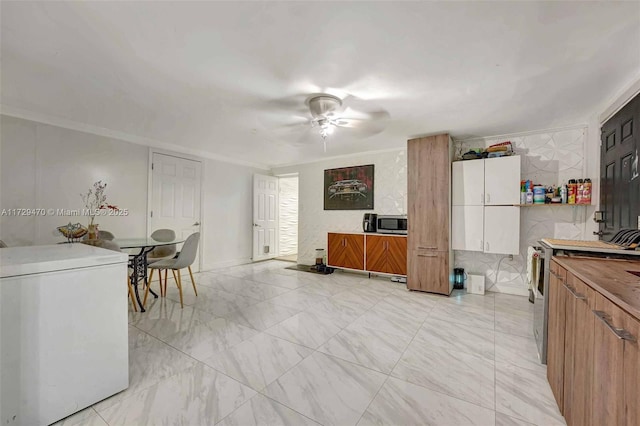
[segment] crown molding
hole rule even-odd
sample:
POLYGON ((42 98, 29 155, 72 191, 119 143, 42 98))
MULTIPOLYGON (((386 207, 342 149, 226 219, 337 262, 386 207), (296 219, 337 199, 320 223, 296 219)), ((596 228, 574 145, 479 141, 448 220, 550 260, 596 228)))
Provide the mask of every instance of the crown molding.
POLYGON ((358 157, 363 156, 384 153, 402 151, 406 151, 406 146, 402 147, 399 147, 380 150, 364 151, 348 154, 339 155, 328 157, 324 157, 306 161, 289 163, 280 164, 272 166, 272 170, 283 168, 291 167, 299 165, 311 164, 334 160, 338 159, 358 157))
POLYGON ((255 163, 236 159, 201 150, 189 148, 173 143, 161 142, 150 138, 134 135, 119 131, 102 127, 79 122, 64 118, 13 107, 4 104, 0 104, 0 114, 3 115, 58 127, 82 132, 124 141, 153 148, 171 151, 197 157, 264 170, 270 170, 271 168, 265 164, 255 163))
POLYGON ((460 139, 452 137, 455 142, 459 142, 482 141, 489 139, 521 137, 543 133, 555 133, 561 131, 571 130, 578 129, 583 129, 588 128, 588 124, 584 123, 579 124, 571 125, 559 127, 535 130, 513 133, 485 136, 480 137, 460 138, 460 139))

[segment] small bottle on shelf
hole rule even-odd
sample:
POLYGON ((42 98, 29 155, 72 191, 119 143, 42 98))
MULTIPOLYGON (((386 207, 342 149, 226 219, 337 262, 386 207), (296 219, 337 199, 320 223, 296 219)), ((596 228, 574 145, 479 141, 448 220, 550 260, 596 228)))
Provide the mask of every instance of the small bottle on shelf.
POLYGON ((567 202, 567 187, 564 181, 560 188, 560 192, 561 202, 562 204, 566 204, 567 202))

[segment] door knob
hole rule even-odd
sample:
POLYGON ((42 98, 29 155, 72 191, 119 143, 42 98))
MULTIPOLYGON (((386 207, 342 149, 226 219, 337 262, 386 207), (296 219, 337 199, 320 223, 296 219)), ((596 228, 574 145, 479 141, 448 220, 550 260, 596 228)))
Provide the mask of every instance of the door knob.
POLYGON ((200 224, 200 222, 196 222, 191 226, 199 226, 200 224))

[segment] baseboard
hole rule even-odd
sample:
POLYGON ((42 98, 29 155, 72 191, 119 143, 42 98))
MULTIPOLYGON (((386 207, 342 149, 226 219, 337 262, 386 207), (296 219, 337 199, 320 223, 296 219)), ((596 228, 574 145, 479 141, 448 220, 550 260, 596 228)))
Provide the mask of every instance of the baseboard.
POLYGON ((236 266, 253 263, 250 258, 242 258, 240 259, 235 259, 227 261, 220 262, 216 262, 205 265, 203 265, 202 272, 231 267, 236 266))
POLYGON ((487 289, 487 292, 515 295, 527 297, 529 296, 529 292, 527 288, 511 286, 507 284, 495 284, 487 289))

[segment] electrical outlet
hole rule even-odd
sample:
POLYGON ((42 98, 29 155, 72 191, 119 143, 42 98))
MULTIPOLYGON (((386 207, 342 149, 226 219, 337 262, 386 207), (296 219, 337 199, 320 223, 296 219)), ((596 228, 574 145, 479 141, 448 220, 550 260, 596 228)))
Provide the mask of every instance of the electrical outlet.
MULTIPOLYGON (((509 257, 509 261, 513 261, 514 259, 513 254, 510 254, 509 257)), ((639 222, 640 224, 640 221, 639 222)))

